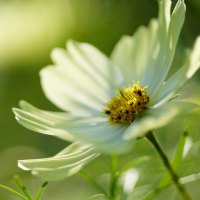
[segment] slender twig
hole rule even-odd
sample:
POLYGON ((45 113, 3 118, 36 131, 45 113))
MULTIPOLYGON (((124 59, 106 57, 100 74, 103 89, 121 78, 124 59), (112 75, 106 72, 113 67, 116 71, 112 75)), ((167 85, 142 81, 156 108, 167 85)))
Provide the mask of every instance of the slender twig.
POLYGON ((7 190, 12 193, 16 195, 20 198, 24 200, 27 200, 27 198, 23 196, 23 195, 16 191, 11 188, 4 185, 0 184, 0 187, 6 190, 7 190))
POLYGON ((40 200, 42 196, 42 195, 44 192, 45 188, 48 184, 48 182, 44 182, 39 189, 37 194, 35 200, 40 200))
POLYGON ((146 135, 146 137, 151 143, 157 151, 161 158, 165 166, 170 174, 172 179, 176 186, 178 190, 180 195, 181 195, 184 200, 192 200, 192 199, 187 191, 184 186, 180 183, 178 175, 175 172, 166 155, 162 148, 158 142, 156 138, 153 134, 154 133, 150 132, 146 135))

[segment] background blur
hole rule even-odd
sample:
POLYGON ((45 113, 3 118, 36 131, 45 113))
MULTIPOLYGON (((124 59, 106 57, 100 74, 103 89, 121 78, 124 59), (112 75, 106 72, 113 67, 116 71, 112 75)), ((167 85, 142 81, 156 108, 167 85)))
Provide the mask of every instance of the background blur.
MULTIPOLYGON (((70 38, 80 41, 88 42, 96 46, 108 55, 109 55, 115 44, 120 38, 124 34, 132 35, 139 25, 147 25, 151 17, 157 17, 158 6, 156 0, 42 0, 0 0, 0 183, 14 187, 12 179, 14 174, 18 173, 27 186, 34 193, 42 182, 29 174, 24 172, 17 168, 17 159, 36 158, 47 156, 52 156, 67 145, 67 143, 49 136, 44 136, 41 134, 37 134, 24 128, 17 123, 11 110, 14 107, 18 107, 19 100, 23 99, 42 109, 53 110, 57 110, 45 97, 40 87, 39 70, 46 65, 51 64, 50 55, 51 50, 55 47, 65 47, 66 41, 70 38)), ((86 182, 76 175, 66 180, 53 183, 50 183, 45 194, 44 199, 53 200, 84 200, 97 193, 92 187, 86 184, 86 182)), ((186 19, 179 43, 175 60, 173 65, 172 72, 181 66, 184 52, 182 47, 191 47, 197 35, 200 34, 200 0, 185 0, 187 7, 186 19)), ((181 119, 175 119, 173 123, 168 127, 159 131, 167 133, 158 134, 161 141, 167 152, 171 155, 184 126, 184 121, 181 119)), ((143 166, 145 177, 140 182, 156 184, 163 171, 158 163, 158 170, 154 164, 160 162, 155 155, 155 159, 148 163, 148 169, 143 166)), ((192 97, 200 97, 200 75, 198 72, 182 92, 192 97)), ((98 175, 109 171, 105 164, 108 158, 104 157, 95 161, 86 168, 87 171, 97 177, 98 175)), ((127 155, 121 158, 123 162, 128 159, 147 154, 155 154, 150 146, 143 141, 138 143, 134 154, 127 155)), ((188 117, 188 121, 191 125, 190 132, 193 142, 200 140, 199 125, 198 123, 200 114, 196 113, 188 117)), ((198 172, 197 163, 199 167, 200 159, 198 156, 200 152, 200 148, 197 143, 193 154, 196 164, 192 165, 192 170, 198 172)), ((17 199, 0 188, 0 200, 17 199)), ((199 183, 194 183, 188 186, 194 196, 197 200, 199 183)), ((161 193, 159 199, 165 199, 165 195, 169 198, 169 191, 161 193)), ((176 192, 172 193, 172 198, 178 199, 176 192)), ((185 171, 181 168, 179 172, 188 175, 185 171)), ((174 187, 168 190, 174 190, 174 187)))

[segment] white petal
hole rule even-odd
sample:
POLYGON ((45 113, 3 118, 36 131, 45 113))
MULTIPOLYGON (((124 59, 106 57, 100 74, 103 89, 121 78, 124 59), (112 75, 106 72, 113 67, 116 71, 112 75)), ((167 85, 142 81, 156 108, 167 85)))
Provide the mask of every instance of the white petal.
POLYGON ((118 68, 112 64, 107 57, 95 48, 88 44, 84 43, 80 43, 69 41, 67 44, 67 52, 61 49, 57 49, 52 52, 52 59, 57 65, 53 67, 47 67, 41 71, 41 79, 43 88, 45 93, 50 100, 62 109, 70 111, 77 115, 86 114, 90 114, 94 115, 102 109, 104 102, 108 101, 113 94, 115 94, 117 87, 122 84, 123 80, 118 68))
POLYGON ((126 79, 126 84, 130 84, 134 81, 140 81, 143 86, 148 86, 148 93, 151 94, 164 80, 170 68, 173 59, 176 46, 177 42, 184 19, 185 9, 185 5, 183 1, 179 0, 171 16, 170 12, 171 4, 170 0, 160 1, 159 12, 159 19, 151 21, 148 28, 142 27, 138 29, 135 34, 131 37, 126 36, 121 39, 114 49, 112 54, 112 58, 121 68, 126 79))
POLYGON ((67 46, 69 53, 74 59, 77 63, 81 65, 84 70, 88 72, 86 73, 91 73, 92 76, 95 76, 96 81, 97 80, 99 79, 99 83, 103 84, 103 79, 107 80, 105 85, 107 85, 107 83, 112 84, 115 86, 115 87, 119 85, 123 82, 123 78, 118 68, 102 53, 96 48, 93 46, 89 44, 85 43, 80 43, 73 41, 68 41, 67 46))
POLYGON ((70 145, 65 149, 53 157, 49 158, 38 159, 22 160, 18 161, 18 166, 24 170, 31 170, 33 174, 47 181, 57 180, 65 178, 72 175, 76 173, 80 170, 88 163, 92 160, 96 158, 99 154, 95 152, 91 146, 87 145, 83 145, 79 143, 74 143, 70 145))
POLYGON ((89 118, 83 117, 76 117, 66 113, 58 113, 43 111, 36 108, 25 102, 21 102, 21 105, 24 110, 15 108, 13 110, 19 123, 31 130, 41 133, 54 136, 64 140, 71 141, 77 140, 82 141, 85 143, 93 144, 96 148, 102 151, 106 152, 120 154, 118 153, 123 153, 129 150, 132 146, 132 142, 126 141, 122 138, 123 134, 127 127, 119 125, 112 125, 108 124, 107 119, 102 117, 98 118, 93 117, 89 118))
POLYGON ((133 192, 134 189, 139 178, 139 171, 133 168, 131 169, 129 169, 126 173, 125 171, 124 178, 124 183, 123 188, 125 193, 130 194, 132 192, 133 192))
POLYGON ((170 100, 175 93, 178 87, 179 89, 185 82, 186 68, 184 67, 182 67, 174 74, 161 86, 160 87, 153 95, 152 93, 150 104, 152 106, 157 104, 162 101, 164 103, 170 100))
POLYGON ((99 122, 95 123, 81 122, 81 121, 77 123, 71 123, 66 129, 75 137, 81 141, 85 142, 86 143, 92 144, 99 150, 103 152, 105 152, 113 154, 119 154, 124 153, 128 151, 132 148, 133 144, 133 141, 126 141, 123 139, 123 135, 125 131, 127 128, 127 126, 117 125, 118 124, 112 125, 107 122, 99 122))
POLYGON ((145 73, 144 83, 149 86, 149 89, 150 93, 151 93, 162 84, 166 77, 169 71, 171 64, 173 60, 176 47, 179 35, 184 21, 185 13, 185 5, 183 1, 181 0, 178 1, 173 11, 171 17, 170 14, 171 1, 167 0, 165 1, 161 1, 160 8, 159 18, 158 39, 158 43, 159 49, 157 57, 156 56, 156 61, 153 66, 149 66, 149 67, 145 73))
POLYGON ((49 135, 57 137, 61 139, 69 141, 73 141, 74 137, 67 132, 66 130, 62 129, 60 129, 58 125, 64 123, 68 120, 69 121, 70 116, 69 116, 65 113, 60 113, 44 111, 38 109, 25 102, 21 102, 20 104, 24 110, 16 108, 13 108, 13 111, 18 122, 25 127, 33 131, 39 132, 40 133, 49 135))
POLYGON ((199 68, 200 66, 200 37, 198 37, 196 41, 192 50, 188 52, 187 58, 183 67, 182 67, 173 75, 167 80, 165 84, 163 84, 153 95, 152 93, 151 100, 151 105, 158 104, 156 103, 161 102, 165 97, 167 102, 175 93, 180 87, 184 85, 187 80, 192 77, 199 68))
MULTIPOLYGON (((67 73, 64 73, 64 70, 60 70, 60 68, 52 66, 53 67, 48 67, 44 68, 41 72, 42 80, 42 85, 46 95, 53 103, 59 107, 64 110, 67 110, 71 112, 75 115, 81 116, 82 115, 97 115, 103 107, 103 103, 102 103, 88 92, 87 93, 87 88, 78 87, 76 83, 72 83, 76 81, 75 80, 80 83, 76 78, 72 81, 68 78, 67 73)), ((82 85, 84 86, 84 82, 82 85)))
POLYGON ((19 103, 20 107, 21 108, 25 111, 29 112, 33 114, 35 114, 39 116, 45 120, 46 119, 53 121, 54 123, 56 122, 58 123, 65 122, 65 121, 70 119, 70 117, 69 113, 63 112, 56 112, 46 111, 39 109, 34 106, 23 100, 22 99, 19 103))
POLYGON ((173 102, 173 101, 157 108, 153 109, 151 109, 145 112, 144 115, 134 121, 131 126, 127 129, 124 135, 124 138, 128 140, 135 138, 140 137, 147 133, 149 131, 151 131, 166 125, 176 117, 179 115, 185 115, 195 111, 196 109, 200 109, 198 105, 193 103, 181 101, 177 102, 179 101, 173 102))
POLYGON ((82 66, 79 66, 75 61, 72 56, 70 56, 69 52, 63 49, 59 49, 57 48, 53 50, 51 55, 52 59, 56 65, 56 67, 57 67, 61 68, 59 70, 66 75, 69 80, 78 87, 89 90, 88 92, 95 97, 97 97, 97 98, 101 96, 103 99, 108 96, 108 93, 105 92, 103 87, 98 87, 100 86, 98 81, 95 79, 94 75, 89 74, 91 73, 90 70, 89 73, 88 73, 82 69, 82 66), (91 86, 90 87, 90 88, 87 87, 91 86))
POLYGON ((148 29, 144 27, 140 27, 137 31, 132 37, 130 36, 123 36, 122 38, 117 44, 112 53, 111 57, 115 63, 117 63, 120 67, 125 78, 125 84, 126 86, 130 84, 134 81, 140 81, 143 79, 143 75, 146 68, 149 63, 149 57, 155 47, 154 46, 154 42, 156 38, 157 22, 158 21, 153 20, 150 25, 148 31, 148 29))

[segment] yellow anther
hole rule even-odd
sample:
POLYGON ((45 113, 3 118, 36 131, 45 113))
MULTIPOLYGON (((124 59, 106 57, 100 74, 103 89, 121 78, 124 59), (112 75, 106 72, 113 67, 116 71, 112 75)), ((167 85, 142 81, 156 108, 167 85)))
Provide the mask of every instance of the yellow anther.
POLYGON ((130 87, 124 89, 120 88, 119 87, 117 95, 110 100, 105 106, 105 108, 103 111, 104 114, 108 115, 108 121, 113 124, 119 123, 124 124, 129 124, 133 122, 137 115, 147 108, 147 104, 149 101, 149 97, 146 92, 147 87, 141 87, 139 83, 137 83, 139 82, 135 83, 130 87))

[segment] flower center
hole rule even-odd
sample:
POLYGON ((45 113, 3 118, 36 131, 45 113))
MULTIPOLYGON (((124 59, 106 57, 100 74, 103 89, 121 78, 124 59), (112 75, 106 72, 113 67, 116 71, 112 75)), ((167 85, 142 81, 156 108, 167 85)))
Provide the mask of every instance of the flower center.
POLYGON ((147 108, 147 104, 149 101, 149 97, 146 92, 147 87, 141 87, 139 83, 137 82, 132 85, 132 87, 124 88, 126 89, 119 88, 118 91, 117 95, 110 100, 105 106, 106 107, 103 111, 104 114, 108 115, 108 121, 112 124, 120 123, 123 124, 129 124, 133 122, 137 115, 147 108))

